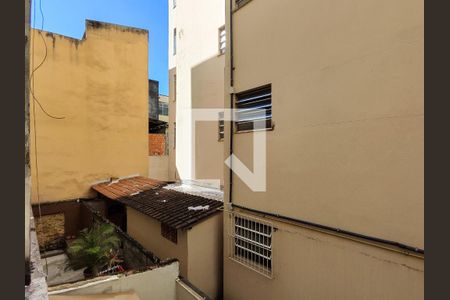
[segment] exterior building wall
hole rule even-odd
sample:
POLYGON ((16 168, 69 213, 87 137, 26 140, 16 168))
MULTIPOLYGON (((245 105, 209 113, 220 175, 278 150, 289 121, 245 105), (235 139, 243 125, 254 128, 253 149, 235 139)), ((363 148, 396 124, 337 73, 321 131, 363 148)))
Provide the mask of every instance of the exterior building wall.
MULTIPOLYGON (((355 7, 350 3, 329 1, 325 3, 259 0, 251 1, 233 14, 234 40, 234 85, 236 93, 268 83, 272 83, 272 113, 275 126, 273 131, 267 131, 267 191, 262 193, 252 192, 237 176, 233 176, 233 202, 245 206, 393 240, 423 248, 424 244, 423 232, 424 224, 423 173, 424 169, 423 124, 424 103, 423 94, 423 1, 397 1, 394 6, 390 1, 367 1, 355 7), (274 20, 270 22, 254 22, 265 19, 274 20)), ((235 134, 233 149, 235 154, 251 168, 252 154, 252 134, 235 134)))
MULTIPOLYGON (((366 1, 357 5, 349 1, 281 1, 257 0, 238 8, 233 3, 233 59, 234 93, 240 92, 270 83, 272 87, 272 102, 273 130, 267 132, 267 192, 253 192, 237 175, 232 176, 232 204, 347 230, 374 237, 395 241, 424 249, 423 118, 424 114, 423 83, 423 1, 366 1)), ((297 294, 306 299, 423 299, 423 259, 356 243, 344 238, 308 232, 301 228, 289 226, 288 232, 275 231, 273 243, 273 279, 268 279, 224 257, 224 294, 226 299, 292 299, 297 294)), ((233 153, 252 170, 253 133, 233 134, 233 153)), ((227 91, 230 86, 230 55, 227 47, 226 75, 227 91)), ((225 176, 225 200, 230 198, 230 180, 225 176)), ((226 107, 230 107, 230 96, 225 94, 226 107)), ((225 138, 229 138, 230 128, 227 124, 225 138)), ((234 0, 226 0, 227 9, 234 0)), ((278 222, 275 227, 286 227, 278 222)), ((228 140, 224 146, 227 154, 228 140)), ((227 16, 227 30, 230 25, 227 16)))
MULTIPOLYGON (((268 278, 228 258, 228 253, 224 252, 224 299, 234 300, 239 299, 309 299, 313 300, 330 299, 342 300, 353 299, 424 299, 424 263, 421 259, 353 241, 312 230, 272 220, 271 221, 277 230, 273 234, 273 261, 273 278, 268 278)), ((225 215, 225 233, 227 234, 229 218, 225 215)), ((226 235, 225 244, 225 249, 230 249, 229 239, 226 235)))
POLYGON ((158 81, 149 79, 149 89, 148 93, 149 109, 149 113, 148 118, 151 119, 158 120, 159 118, 159 83, 158 81))
POLYGON ((172 258, 177 258, 180 263, 180 275, 187 277, 188 253, 187 231, 178 230, 177 236, 178 235, 176 244, 161 235, 161 223, 150 217, 145 215, 130 207, 126 207, 127 219, 127 234, 129 235, 137 241, 149 251, 153 253, 162 260, 172 258))
MULTIPOLYGON (((193 170, 196 180, 211 180, 210 184, 219 189, 223 184, 223 171, 224 161, 223 140, 219 140, 219 126, 218 121, 206 121, 196 122, 194 139, 195 147, 193 170)), ((191 72, 192 92, 192 106, 195 110, 196 108, 205 109, 211 108, 220 109, 224 107, 224 77, 225 55, 216 56, 192 68, 191 72)))
POLYGON ((148 31, 93 21, 87 21, 85 36, 81 41, 48 32, 33 30, 31 36, 34 47, 31 64, 36 67, 44 58, 46 50, 47 55, 41 67, 34 72, 33 81, 33 93, 49 114, 65 119, 55 119, 45 115, 35 101, 31 100, 31 141, 30 146, 32 179, 33 183, 32 200, 37 203, 37 185, 41 202, 91 197, 94 193, 89 189, 94 182, 112 177, 121 177, 136 174, 147 176, 148 130, 148 31), (39 168, 39 182, 35 175, 39 168), (38 166, 35 162, 37 148, 38 166), (36 149, 34 134, 37 136, 36 149))
POLYGON ((105 277, 104 280, 93 282, 86 282, 86 284, 76 286, 75 284, 64 286, 55 287, 49 292, 50 298, 58 299, 55 295, 100 295, 133 291, 138 295, 139 299, 144 300, 162 299, 173 300, 178 299, 176 295, 176 280, 179 274, 178 272, 179 264, 175 261, 170 264, 142 272, 133 274, 105 277))
MULTIPOLYGON (((196 176, 193 163, 195 155, 193 148, 195 141, 193 134, 192 115, 190 111, 194 104, 192 73, 194 67, 219 55, 218 42, 218 30, 225 22, 224 1, 220 0, 178 1, 174 9, 173 2, 168 0, 169 14, 169 70, 176 70, 176 111, 169 108, 169 114, 175 115, 176 129, 176 151, 176 156, 174 156, 174 164, 171 168, 176 170, 182 180, 194 180, 196 176), (176 55, 173 51, 174 33, 176 28, 176 55)), ((218 73, 209 74, 209 78, 215 79, 223 75, 223 69, 218 73)), ((221 178, 218 169, 215 178, 221 178)), ((221 99, 211 99, 213 104, 221 99)), ((174 78, 170 76, 168 81, 172 82, 174 78)), ((173 92, 174 88, 169 90, 173 92)))
POLYGON ((169 69, 169 118, 167 130, 168 130, 168 134, 169 144, 168 142, 169 164, 168 168, 169 176, 169 181, 175 181, 179 179, 176 163, 176 128, 176 82, 174 79, 176 76, 176 68, 169 69))
POLYGON ((206 294, 212 299, 220 299, 222 294, 222 278, 223 240, 222 236, 223 228, 222 224, 223 220, 222 213, 218 213, 191 228, 188 232, 188 280, 195 286, 206 294))
POLYGON ((149 166, 148 173, 148 177, 150 178, 159 180, 164 181, 169 181, 168 165, 169 163, 169 156, 165 155, 161 155, 159 156, 148 156, 149 166))
POLYGON ((165 138, 165 134, 148 134, 148 155, 151 156, 160 156, 165 154, 165 145, 166 141, 165 138))

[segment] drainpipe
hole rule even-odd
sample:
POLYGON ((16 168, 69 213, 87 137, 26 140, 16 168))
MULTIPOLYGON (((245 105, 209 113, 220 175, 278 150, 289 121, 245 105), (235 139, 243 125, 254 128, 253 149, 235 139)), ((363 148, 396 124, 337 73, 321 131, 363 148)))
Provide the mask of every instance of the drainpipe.
MULTIPOLYGON (((230 68, 230 107, 232 111, 234 107, 234 70, 233 47, 233 9, 232 0, 228 0, 229 4, 229 46, 230 68)), ((229 202, 231 207, 232 201, 233 181, 232 158, 230 160, 229 183, 229 202)), ((230 136, 229 155, 231 156, 233 153, 233 145, 234 123, 232 120, 230 123, 230 136)))
POLYGON ((30 25, 30 0, 25 0, 25 94, 25 164, 25 233, 25 285, 29 285, 31 280, 30 255, 30 225, 31 203, 30 199, 31 191, 30 161, 29 152, 29 134, 30 130, 29 115, 29 65, 30 56, 29 49, 30 25))

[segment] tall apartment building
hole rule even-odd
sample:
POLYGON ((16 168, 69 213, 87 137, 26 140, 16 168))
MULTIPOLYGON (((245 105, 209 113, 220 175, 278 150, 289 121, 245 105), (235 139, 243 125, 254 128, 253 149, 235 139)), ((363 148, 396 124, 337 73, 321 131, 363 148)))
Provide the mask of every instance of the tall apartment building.
POLYGON ((224 68, 225 64, 224 47, 219 41, 224 39, 225 9, 224 0, 211 0, 183 1, 169 0, 169 140, 169 179, 202 185, 217 187, 223 184, 223 142, 218 133, 218 122, 193 122, 192 108, 222 108, 224 101, 224 68))
MULTIPOLYGON (((267 135, 267 186, 264 192, 255 192, 238 176, 225 170, 225 199, 227 212, 224 216, 224 299, 423 299, 424 285, 424 124, 424 87, 423 0, 314 1, 226 0, 226 30, 227 34, 225 108, 264 109, 259 120, 266 130, 256 132, 242 119, 225 123, 225 157, 232 153, 251 169, 253 158, 253 135, 267 135)), ((181 65, 176 74, 183 77, 181 65)))

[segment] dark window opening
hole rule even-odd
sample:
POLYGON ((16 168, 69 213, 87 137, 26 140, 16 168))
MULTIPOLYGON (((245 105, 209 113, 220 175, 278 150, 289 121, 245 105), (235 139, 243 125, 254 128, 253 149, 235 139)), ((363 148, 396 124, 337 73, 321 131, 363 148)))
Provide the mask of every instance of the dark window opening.
POLYGON ((235 117, 236 132, 264 129, 272 129, 272 97, 271 84, 265 86, 239 93, 236 96, 236 107, 238 110, 235 117))
POLYGON ((163 223, 161 223, 161 234, 162 236, 176 244, 177 244, 177 230, 174 228, 163 223))

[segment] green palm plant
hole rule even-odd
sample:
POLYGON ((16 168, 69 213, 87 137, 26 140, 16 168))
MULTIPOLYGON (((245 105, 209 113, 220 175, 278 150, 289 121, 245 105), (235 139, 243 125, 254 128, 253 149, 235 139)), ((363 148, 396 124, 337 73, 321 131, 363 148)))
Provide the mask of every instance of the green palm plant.
POLYGON ((113 226, 105 223, 96 223, 91 228, 82 230, 79 237, 70 244, 67 250, 69 261, 67 268, 70 268, 74 270, 78 270, 82 268, 87 268, 87 272, 92 274, 94 277, 98 275, 99 271, 108 264, 111 257, 111 253, 116 252, 120 244, 120 239, 117 235, 113 226))

